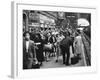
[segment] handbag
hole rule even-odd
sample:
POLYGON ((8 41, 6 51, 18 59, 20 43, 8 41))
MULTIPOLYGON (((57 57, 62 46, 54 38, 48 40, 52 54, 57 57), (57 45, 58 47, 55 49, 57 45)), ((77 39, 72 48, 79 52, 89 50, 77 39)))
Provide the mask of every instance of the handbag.
POLYGON ((71 58, 71 64, 77 64, 79 61, 79 57, 75 55, 71 58))

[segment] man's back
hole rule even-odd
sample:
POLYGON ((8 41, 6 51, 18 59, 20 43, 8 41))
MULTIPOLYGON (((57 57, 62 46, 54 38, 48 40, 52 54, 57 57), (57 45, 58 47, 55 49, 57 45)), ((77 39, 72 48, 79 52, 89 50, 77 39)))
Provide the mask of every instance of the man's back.
POLYGON ((71 38, 68 36, 62 40, 60 45, 62 45, 62 46, 67 48, 68 47, 71 45, 71 38))

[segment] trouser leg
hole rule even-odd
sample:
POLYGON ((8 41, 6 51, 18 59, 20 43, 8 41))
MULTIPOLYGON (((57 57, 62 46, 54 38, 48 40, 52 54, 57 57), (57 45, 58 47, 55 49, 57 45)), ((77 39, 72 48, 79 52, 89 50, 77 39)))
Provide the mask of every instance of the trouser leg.
POLYGON ((67 54, 66 65, 69 65, 70 54, 69 50, 67 50, 67 54))
POLYGON ((32 68, 33 60, 34 59, 29 59, 28 61, 27 68, 30 69, 32 68))
POLYGON ((50 54, 47 50, 46 55, 46 61, 48 61, 49 60, 49 56, 50 54))
POLYGON ((63 53, 63 64, 65 64, 65 53, 63 53))
POLYGON ((61 52, 63 59, 63 64, 65 64, 65 51, 63 46, 60 46, 61 50, 61 52))
POLYGON ((65 64, 65 58, 66 60, 65 56, 65 52, 64 48, 62 48, 62 52, 63 60, 63 64, 65 64))
POLYGON ((56 49, 56 62, 58 62, 58 60, 60 52, 60 48, 59 45, 56 49))

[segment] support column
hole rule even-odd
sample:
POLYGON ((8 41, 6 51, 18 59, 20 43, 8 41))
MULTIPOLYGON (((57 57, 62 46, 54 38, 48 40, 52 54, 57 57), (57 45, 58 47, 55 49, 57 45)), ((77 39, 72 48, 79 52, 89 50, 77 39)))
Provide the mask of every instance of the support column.
POLYGON ((26 31, 28 31, 28 16, 26 16, 26 31))

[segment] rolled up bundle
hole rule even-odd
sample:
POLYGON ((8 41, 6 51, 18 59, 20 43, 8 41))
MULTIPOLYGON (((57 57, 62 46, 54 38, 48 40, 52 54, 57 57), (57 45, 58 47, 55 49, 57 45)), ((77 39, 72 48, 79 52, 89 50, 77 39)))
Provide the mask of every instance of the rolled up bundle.
POLYGON ((45 44, 44 47, 45 50, 51 50, 53 46, 52 44, 45 44))

